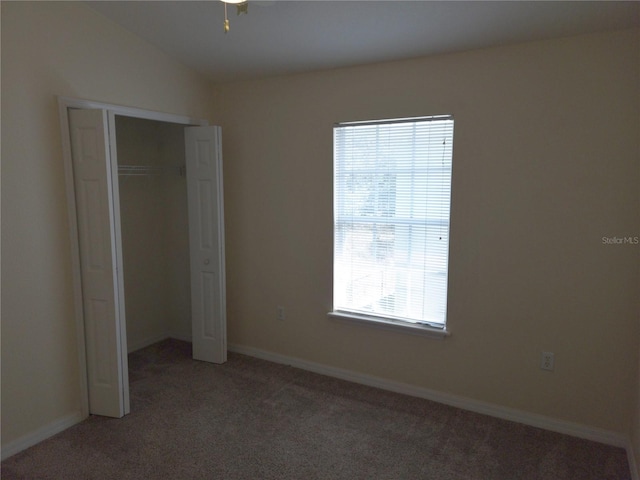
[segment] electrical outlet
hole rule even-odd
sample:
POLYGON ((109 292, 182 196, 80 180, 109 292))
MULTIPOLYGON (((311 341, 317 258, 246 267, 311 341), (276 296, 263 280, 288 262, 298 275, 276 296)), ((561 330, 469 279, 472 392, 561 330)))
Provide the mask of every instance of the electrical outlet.
POLYGON ((277 309, 277 320, 282 321, 286 320, 285 319, 285 308, 281 306, 278 306, 277 309))
POLYGON ((554 353, 552 352, 542 352, 541 359, 541 363, 540 368, 544 370, 551 371, 555 370, 554 369, 554 353))

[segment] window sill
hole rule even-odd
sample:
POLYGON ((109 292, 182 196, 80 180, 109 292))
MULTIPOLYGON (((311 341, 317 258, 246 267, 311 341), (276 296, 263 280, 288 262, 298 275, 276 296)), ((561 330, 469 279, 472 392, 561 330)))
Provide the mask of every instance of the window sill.
POLYGON ((416 335, 439 339, 443 339, 451 335, 446 329, 440 329, 425 325, 413 324, 356 314, 352 313, 336 311, 332 311, 327 314, 330 318, 340 321, 368 326, 375 328, 416 335))

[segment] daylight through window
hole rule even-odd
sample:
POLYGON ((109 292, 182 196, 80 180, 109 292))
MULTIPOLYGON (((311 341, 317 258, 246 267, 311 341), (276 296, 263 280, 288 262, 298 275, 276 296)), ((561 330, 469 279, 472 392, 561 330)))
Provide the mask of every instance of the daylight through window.
POLYGON ((334 125, 334 312, 369 317, 373 319, 421 324, 444 329, 446 318, 451 181, 453 134, 453 117, 439 116, 366 122, 342 123, 334 125))

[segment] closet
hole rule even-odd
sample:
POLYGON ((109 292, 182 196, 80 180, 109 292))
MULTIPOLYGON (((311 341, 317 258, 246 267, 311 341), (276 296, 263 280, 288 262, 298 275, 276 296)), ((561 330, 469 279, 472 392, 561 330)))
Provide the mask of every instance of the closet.
POLYGON ((121 116, 115 116, 120 212, 127 347, 128 353, 168 337, 191 340, 191 321, 187 190, 184 143, 184 126, 175 124, 121 116))
POLYGON ((127 353, 170 336, 192 341, 194 359, 217 363, 226 362, 226 306, 221 129, 186 117, 60 97, 59 101, 69 209, 80 372, 85 381, 84 413, 120 417, 129 413, 127 353))

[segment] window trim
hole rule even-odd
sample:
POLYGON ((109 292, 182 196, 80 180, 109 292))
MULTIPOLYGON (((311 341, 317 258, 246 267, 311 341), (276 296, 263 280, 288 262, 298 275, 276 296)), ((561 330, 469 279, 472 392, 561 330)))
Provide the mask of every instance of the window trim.
POLYGON ((437 339, 443 339, 451 335, 450 331, 446 330, 446 326, 442 328, 438 328, 428 325, 389 319, 383 317, 363 315, 338 310, 328 312, 327 316, 332 319, 337 321, 384 330, 421 336, 437 339))
MULTIPOLYGON (((332 299, 334 309, 326 314, 329 318, 340 322, 360 325, 364 325, 378 329, 388 330, 439 339, 443 339, 451 335, 447 327, 449 323, 445 312, 445 320, 442 325, 411 321, 382 315, 376 313, 371 315, 349 310, 335 309, 335 299, 332 299)), ((334 139, 335 139, 335 128, 343 127, 385 125, 404 123, 409 123, 454 120, 454 115, 440 115, 373 120, 342 122, 333 123, 334 139)), ((447 274, 450 268, 449 262, 450 251, 447 251, 447 274)), ((447 292, 445 300, 445 310, 448 305, 449 292, 447 292)), ((333 235, 334 249, 335 247, 335 230, 333 235)), ((449 212, 448 222, 450 226, 451 216, 449 212)), ((335 140, 334 141, 334 163, 335 161, 335 140)), ((335 224, 335 203, 334 205, 334 226, 335 224)), ((335 250, 332 258, 335 263, 335 250)), ((446 248, 450 250, 450 244, 446 248)), ((449 189, 453 188, 450 183, 449 189)), ((335 181, 335 170, 334 172, 334 183, 335 181)), ((332 280, 335 282, 335 275, 332 280)))
POLYGON ((426 122, 433 121, 452 120, 455 118, 450 114, 445 115, 422 116, 414 117, 406 117, 394 119, 386 119, 357 121, 337 122, 333 124, 333 127, 356 126, 387 125, 405 123, 426 122))

